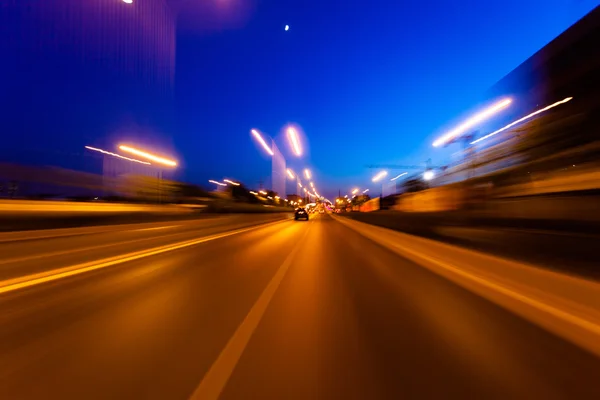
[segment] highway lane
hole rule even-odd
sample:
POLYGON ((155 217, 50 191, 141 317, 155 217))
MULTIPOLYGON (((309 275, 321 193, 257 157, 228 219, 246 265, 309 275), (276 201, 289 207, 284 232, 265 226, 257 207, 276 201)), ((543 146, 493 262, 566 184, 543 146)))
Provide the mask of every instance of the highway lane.
POLYGON ((222 399, 273 398, 297 399, 454 398, 597 398, 600 394, 600 360, 588 353, 369 240, 326 215, 304 222, 286 221, 135 260, 0 294, 0 398, 21 399, 135 399, 213 399, 217 393, 222 399))
POLYGON ((222 232, 250 227, 257 224, 292 218, 286 214, 251 214, 243 215, 218 216, 185 221, 176 220, 156 223, 113 225, 109 226, 78 228, 72 229, 48 230, 15 234, 0 234, 0 281, 59 268, 65 265, 77 264, 178 242, 203 236, 208 236, 222 232))

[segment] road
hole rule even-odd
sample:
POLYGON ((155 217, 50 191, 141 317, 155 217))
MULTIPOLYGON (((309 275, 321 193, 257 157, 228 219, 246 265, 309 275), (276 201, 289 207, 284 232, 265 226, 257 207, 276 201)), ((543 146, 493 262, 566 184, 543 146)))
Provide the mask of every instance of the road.
POLYGON ((319 215, 307 222, 286 220, 258 225, 259 217, 223 217, 195 222, 160 223, 145 227, 130 226, 91 228, 78 234, 0 241, 0 399, 387 399, 412 398, 535 398, 551 399, 600 398, 600 360, 595 355, 363 236, 331 216, 319 215))

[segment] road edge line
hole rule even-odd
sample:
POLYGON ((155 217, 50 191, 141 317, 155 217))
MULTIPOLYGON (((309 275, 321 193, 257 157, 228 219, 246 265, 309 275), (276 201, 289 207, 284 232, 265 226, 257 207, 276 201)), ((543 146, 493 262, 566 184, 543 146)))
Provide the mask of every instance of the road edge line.
POLYGON ((288 220, 281 220, 273 222, 267 223, 204 237, 197 239, 193 239, 171 244, 108 258, 65 267, 36 274, 32 274, 17 278, 0 281, 0 295, 6 293, 25 288, 69 277, 119 264, 144 258, 192 246, 214 240, 286 222, 288 220))
POLYGON ((527 295, 518 292, 505 286, 461 269, 453 265, 422 254, 397 243, 389 244, 361 231, 359 227, 351 225, 356 223, 397 233, 396 231, 354 220, 349 222, 334 218, 336 220, 359 234, 392 251, 401 256, 409 259, 439 276, 449 280, 457 285, 478 295, 538 326, 600 357, 600 324, 570 313, 527 295), (506 299, 528 307, 536 313, 550 317, 563 324, 567 324, 566 328, 562 328, 528 312, 506 304, 506 299), (571 328, 575 328, 587 336, 577 335, 571 328), (499 295, 504 297, 504 302, 493 295, 499 295), (491 289, 492 293, 485 292, 482 288, 491 289))

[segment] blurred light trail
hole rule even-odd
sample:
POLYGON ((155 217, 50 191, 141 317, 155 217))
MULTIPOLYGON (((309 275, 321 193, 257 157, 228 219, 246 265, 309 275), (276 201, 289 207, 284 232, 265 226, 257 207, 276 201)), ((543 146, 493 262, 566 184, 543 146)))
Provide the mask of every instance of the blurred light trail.
POLYGON ((295 177, 292 171, 288 168, 286 171, 288 175, 291 178, 289 179, 294 179, 295 177))
POLYGON ((352 193, 353 194, 355 194, 360 190, 357 188, 353 190, 352 193))
POLYGON ((407 175, 407 172, 403 172, 405 173, 402 173, 391 179, 389 180, 392 181, 393 181, 405 175, 407 175))
POLYGON ((265 191, 261 191, 258 193, 265 195, 267 195, 267 192, 265 191))
POLYGON ((131 4, 133 3, 133 0, 122 0, 124 3, 131 4))
MULTIPOLYGON (((289 25, 285 25, 285 29, 284 27, 285 31, 289 31, 289 27, 290 29, 289 25)), ((131 1, 133 0, 129 0, 131 1)))
POLYGON ((532 118, 532 117, 548 110, 557 106, 565 103, 573 99, 573 97, 569 97, 562 100, 552 104, 544 108, 538 110, 505 126, 502 128, 478 139, 470 143, 471 145, 479 142, 493 136, 514 126, 528 119, 532 118))
POLYGON ((301 156, 303 154, 302 153, 298 136, 296 129, 293 127, 289 127, 287 130, 287 134, 294 152, 297 156, 301 156))
POLYGON ((240 183, 234 182, 228 179, 224 179, 224 182, 231 184, 235 186, 240 186, 240 183))
POLYGON ((151 165, 151 163, 144 161, 134 159, 117 154, 97 148, 96 148, 89 146, 85 146, 85 148, 94 151, 126 160, 143 164, 147 165, 151 165))
POLYGON ((309 170, 310 169, 305 169, 304 172, 306 179, 311 179, 311 174, 309 170))
POLYGON ((268 196, 267 197, 267 198, 272 200, 273 198, 274 197, 268 196))
POLYGON ((275 196, 275 199, 279 200, 280 198, 280 196, 275 196))
POLYGON ((512 101, 511 99, 505 99, 476 114, 451 131, 447 133, 433 142, 433 146, 436 147, 446 144, 477 124, 487 119, 496 113, 510 105, 512 101))
POLYGON ((346 198, 349 196, 347 195, 343 196, 346 198))
POLYGON ((252 129, 251 132, 252 134, 265 150, 269 155, 273 156, 274 154, 272 150, 267 144, 261 135, 256 129, 252 129))
POLYGON ((258 193, 253 191, 249 191, 249 193, 254 195, 258 195, 258 193))
POLYGON ((377 182, 383 178, 387 175, 387 171, 381 171, 381 172, 374 176, 372 179, 373 182, 377 182))
POLYGON ((144 151, 127 146, 123 145, 119 146, 120 151, 121 150, 138 156, 155 162, 164 165, 173 167, 177 165, 176 161, 171 160, 151 154, 144 151))
POLYGON ((220 186, 226 186, 226 184, 224 183, 213 180, 209 180, 209 182, 220 186))
POLYGON ((363 194, 369 192, 369 189, 367 189, 362 192, 363 194))
POLYGON ((314 184, 311 180, 310 185, 314 190, 314 184))
POLYGON ((428 181, 434 178, 435 175, 433 171, 425 171, 423 175, 424 180, 428 181))
POLYGON ((301 183, 299 182, 298 181, 298 185, 301 189, 303 187, 301 183))

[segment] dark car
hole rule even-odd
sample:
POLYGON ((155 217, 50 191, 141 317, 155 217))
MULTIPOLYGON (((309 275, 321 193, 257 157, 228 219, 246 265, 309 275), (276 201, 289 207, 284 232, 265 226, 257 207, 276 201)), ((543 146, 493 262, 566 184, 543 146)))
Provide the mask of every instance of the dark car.
POLYGON ((309 215, 307 211, 303 208, 299 208, 295 210, 295 220, 304 219, 306 219, 308 222, 309 216, 309 215))

